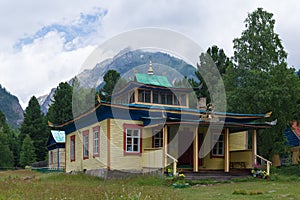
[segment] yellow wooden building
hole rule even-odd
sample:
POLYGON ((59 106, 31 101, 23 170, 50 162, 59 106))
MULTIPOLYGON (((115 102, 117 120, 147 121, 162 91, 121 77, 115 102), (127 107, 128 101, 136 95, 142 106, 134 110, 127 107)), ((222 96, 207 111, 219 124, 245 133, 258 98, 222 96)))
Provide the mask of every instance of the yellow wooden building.
POLYGON ((227 173, 233 168, 251 168, 258 158, 256 136, 258 129, 270 128, 270 125, 262 121, 269 115, 261 114, 247 114, 225 113, 189 108, 189 93, 193 91, 189 88, 174 88, 165 76, 154 75, 151 64, 147 75, 136 73, 134 80, 129 82, 112 96, 112 103, 100 101, 94 108, 79 116, 62 124, 54 125, 54 127, 66 132, 66 172, 77 171, 90 171, 95 175, 107 177, 110 172, 117 171, 136 173, 142 173, 156 171, 163 172, 169 165, 176 174, 177 168, 197 172, 203 170, 222 170, 227 173), (251 134, 252 142, 247 141, 251 134), (247 146, 251 143, 252 147, 247 146))

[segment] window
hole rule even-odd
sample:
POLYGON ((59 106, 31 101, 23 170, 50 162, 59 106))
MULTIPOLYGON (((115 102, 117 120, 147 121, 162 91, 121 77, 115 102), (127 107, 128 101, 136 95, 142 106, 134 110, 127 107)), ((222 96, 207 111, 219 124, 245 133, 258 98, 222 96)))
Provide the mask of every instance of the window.
POLYGON ((100 127, 98 126, 96 127, 94 127, 93 130, 93 156, 99 156, 99 149, 100 145, 99 143, 100 139, 99 135, 100 137, 100 127))
POLYGON ((156 148, 163 147, 163 134, 162 130, 154 130, 153 133, 154 134, 153 137, 153 148, 156 148))
POLYGON ((167 93, 167 103, 168 105, 172 105, 173 104, 172 99, 173 101, 173 94, 171 93, 167 93))
POLYGON ((53 151, 51 151, 50 154, 50 164, 51 164, 55 163, 53 161, 53 151))
POLYGON ((143 102, 147 102, 150 103, 151 101, 151 91, 147 90, 145 90, 145 101, 143 102))
POLYGON ((159 101, 159 92, 155 91, 153 91, 153 103, 157 103, 158 105, 159 101))
POLYGON ((141 135, 141 128, 139 125, 135 125, 125 124, 124 127, 124 149, 126 154, 139 154, 141 151, 142 142, 141 135))
POLYGON ((75 161, 75 135, 72 135, 70 138, 70 161, 72 161, 70 162, 75 161))
POLYGON ((164 93, 160 93, 161 101, 160 100, 161 104, 166 104, 166 94, 164 93))
POLYGON ((87 130, 85 131, 83 131, 83 159, 88 159, 89 157, 89 131, 87 130))
POLYGON ((223 157, 224 155, 224 134, 221 133, 220 135, 218 134, 212 134, 212 144, 214 144, 214 146, 212 150, 212 156, 215 157, 223 157))
POLYGON ((151 91, 149 90, 143 90, 139 89, 138 92, 138 101, 141 102, 145 102, 150 103, 151 101, 151 91))
POLYGON ((173 95, 174 99, 174 105, 179 105, 179 102, 176 94, 173 95))

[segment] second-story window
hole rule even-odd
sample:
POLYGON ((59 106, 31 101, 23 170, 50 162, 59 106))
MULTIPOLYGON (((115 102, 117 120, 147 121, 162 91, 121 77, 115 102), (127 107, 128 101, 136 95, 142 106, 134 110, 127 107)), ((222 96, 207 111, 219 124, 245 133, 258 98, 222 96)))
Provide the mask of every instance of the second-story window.
MULTIPOLYGON (((176 94, 172 92, 168 91, 154 91, 142 89, 138 89, 138 102, 152 103, 156 104, 175 105, 185 106, 187 105, 186 100, 186 94, 176 94)), ((130 101, 131 102, 133 102, 133 99, 134 95, 132 95, 130 101)))
POLYGON ((150 103, 151 101, 151 91, 149 90, 145 90, 139 89, 138 92, 138 100, 139 102, 143 102, 150 103))
POLYGON ((166 92, 166 97, 167 103, 168 105, 172 105, 173 104, 172 99, 173 101, 173 93, 168 92, 167 94, 166 92))
POLYGON ((159 92, 157 91, 153 91, 153 103, 157 103, 156 104, 160 103, 159 100, 159 92))

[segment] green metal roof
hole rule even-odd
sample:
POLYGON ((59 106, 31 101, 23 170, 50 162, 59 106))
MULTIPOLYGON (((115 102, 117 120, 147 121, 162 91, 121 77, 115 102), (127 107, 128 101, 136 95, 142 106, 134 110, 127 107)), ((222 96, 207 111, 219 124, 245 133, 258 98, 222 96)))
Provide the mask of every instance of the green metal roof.
POLYGON ((137 73, 135 74, 136 80, 137 82, 145 84, 160 86, 167 87, 172 87, 172 84, 168 81, 167 77, 158 75, 154 75, 144 74, 137 73))
POLYGON ((61 131, 51 130, 51 133, 53 137, 57 144, 58 143, 64 143, 65 141, 65 131, 61 131))

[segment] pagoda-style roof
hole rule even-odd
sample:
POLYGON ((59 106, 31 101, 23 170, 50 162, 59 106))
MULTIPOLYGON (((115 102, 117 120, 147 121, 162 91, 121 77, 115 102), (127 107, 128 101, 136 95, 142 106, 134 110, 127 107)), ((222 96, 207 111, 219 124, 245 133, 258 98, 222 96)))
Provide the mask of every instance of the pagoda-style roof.
POLYGON ((135 77, 136 82, 148 85, 152 85, 166 87, 173 87, 171 83, 168 80, 166 76, 155 75, 149 74, 145 74, 137 73, 136 72, 135 77))

